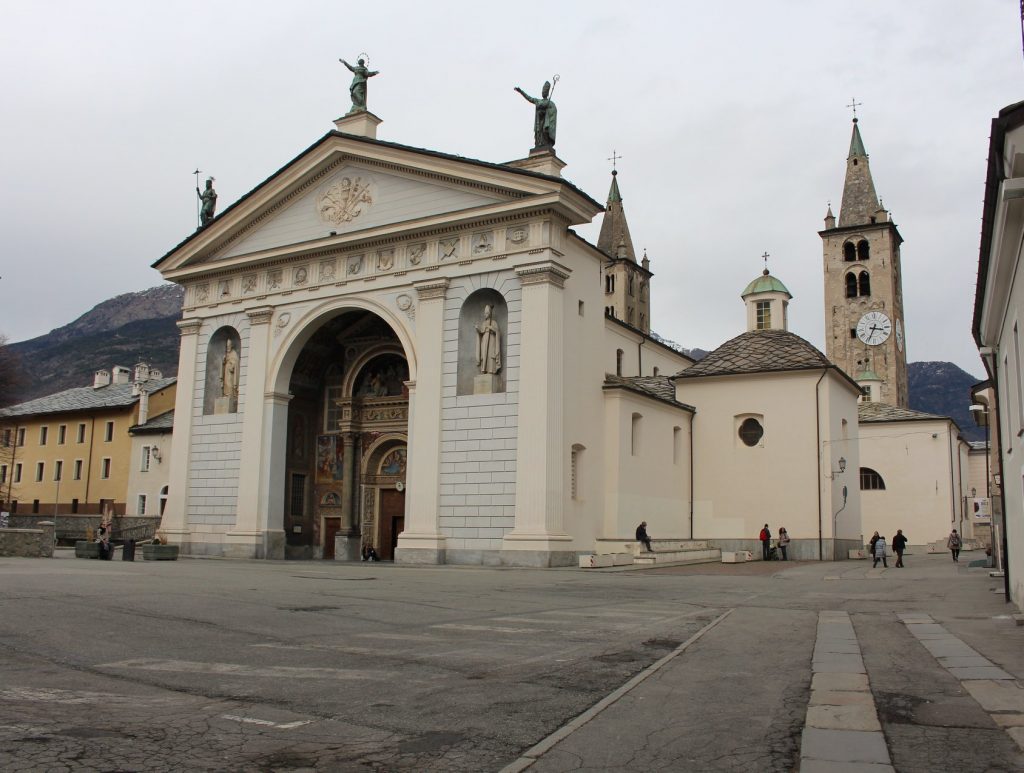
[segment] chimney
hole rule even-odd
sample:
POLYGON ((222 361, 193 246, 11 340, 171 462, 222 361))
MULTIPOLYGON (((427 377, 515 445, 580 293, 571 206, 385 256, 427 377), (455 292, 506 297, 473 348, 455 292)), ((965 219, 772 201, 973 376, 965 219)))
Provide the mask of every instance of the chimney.
POLYGON ((143 387, 136 385, 133 387, 139 390, 139 398, 137 424, 142 425, 146 423, 148 419, 149 401, 149 392, 143 387))
POLYGON ((140 362, 135 365, 134 372, 134 382, 145 382, 151 378, 151 373, 149 365, 146 363, 140 362))
POLYGON ((115 365, 112 370, 112 383, 116 385, 121 385, 130 383, 131 369, 124 367, 115 365))
POLYGON ((149 372, 149 378, 152 380, 159 380, 163 378, 162 371, 153 367, 149 372))
POLYGON ((109 371, 105 370, 99 370, 94 373, 93 389, 99 389, 108 386, 111 381, 111 376, 109 371))

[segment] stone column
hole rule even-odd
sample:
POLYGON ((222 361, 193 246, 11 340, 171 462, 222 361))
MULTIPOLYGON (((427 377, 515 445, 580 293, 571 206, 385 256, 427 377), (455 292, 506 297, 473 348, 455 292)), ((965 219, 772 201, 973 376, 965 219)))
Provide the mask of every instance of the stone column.
MULTIPOLYGON (((269 534, 268 494, 270 470, 266 464, 265 453, 274 438, 268 437, 268 408, 273 415, 273 406, 266 404, 264 393, 270 334, 271 307, 258 307, 247 311, 250 329, 244 365, 245 389, 239 407, 242 412, 241 453, 239 462, 238 487, 235 525, 233 529, 225 534, 224 546, 226 555, 235 557, 262 558, 283 557, 283 532, 269 534)), ((276 439, 284 445, 284 435, 276 439)))
POLYGON ((439 528, 440 467, 444 301, 448 280, 441 278, 414 283, 418 298, 415 345, 417 368, 416 380, 407 382, 409 390, 409 417, 406 512, 406 529, 399 538, 394 558, 397 563, 445 563, 445 538, 439 528))
POLYGON ((178 372, 176 385, 174 443, 172 456, 169 461, 168 496, 161 522, 161 530, 170 542, 181 546, 181 552, 187 554, 190 531, 187 516, 189 475, 193 421, 193 403, 196 378, 196 365, 198 345, 198 335, 203 322, 198 319, 184 319, 177 323, 181 337, 178 372))
POLYGON ((359 525, 354 521, 358 510, 356 504, 358 500, 354 485, 357 460, 355 450, 357 433, 351 432, 342 432, 343 454, 341 520, 341 528, 335 539, 335 560, 358 560, 360 556, 361 539, 359 525))
POLYGON ((572 564, 576 556, 567 549, 571 537, 563 532, 563 503, 566 485, 564 466, 569 451, 563 447, 563 327, 564 301, 562 289, 571 270, 555 261, 547 260, 515 268, 522 285, 522 301, 520 343, 519 392, 515 528, 503 538, 502 561, 510 564, 545 566, 572 564))

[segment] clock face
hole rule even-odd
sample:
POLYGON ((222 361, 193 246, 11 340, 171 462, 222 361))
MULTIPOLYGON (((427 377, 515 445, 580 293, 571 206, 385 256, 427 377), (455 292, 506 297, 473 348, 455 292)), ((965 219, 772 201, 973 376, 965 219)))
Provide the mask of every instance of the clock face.
POLYGON ((872 311, 863 315, 857 325, 856 330, 858 338, 868 345, 874 346, 879 345, 886 341, 892 332, 892 324, 890 320, 884 313, 877 311, 872 311))
POLYGON ((900 320, 896 318, 895 325, 895 334, 897 347, 900 352, 903 352, 904 340, 903 328, 900 320))

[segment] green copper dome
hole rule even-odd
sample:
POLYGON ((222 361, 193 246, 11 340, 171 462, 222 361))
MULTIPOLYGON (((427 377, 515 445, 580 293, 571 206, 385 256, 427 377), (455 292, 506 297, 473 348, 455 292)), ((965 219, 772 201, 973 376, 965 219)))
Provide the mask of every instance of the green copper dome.
POLYGON ((751 294, 769 292, 781 292, 792 298, 792 295, 781 281, 770 275, 766 268, 762 275, 750 282, 740 296, 744 298, 751 294))
POLYGON ((881 377, 877 375, 874 371, 870 369, 863 370, 857 377, 857 381, 864 381, 869 380, 882 381, 881 377))

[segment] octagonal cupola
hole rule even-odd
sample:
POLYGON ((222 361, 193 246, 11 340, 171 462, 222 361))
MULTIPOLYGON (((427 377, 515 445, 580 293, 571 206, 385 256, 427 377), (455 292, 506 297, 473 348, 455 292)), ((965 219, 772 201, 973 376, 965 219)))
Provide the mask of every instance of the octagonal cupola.
POLYGON ((779 330, 788 330, 788 302, 792 297, 785 285, 778 279, 772 276, 766 266, 762 274, 749 283, 741 295, 747 306, 747 331, 772 329, 779 330))

